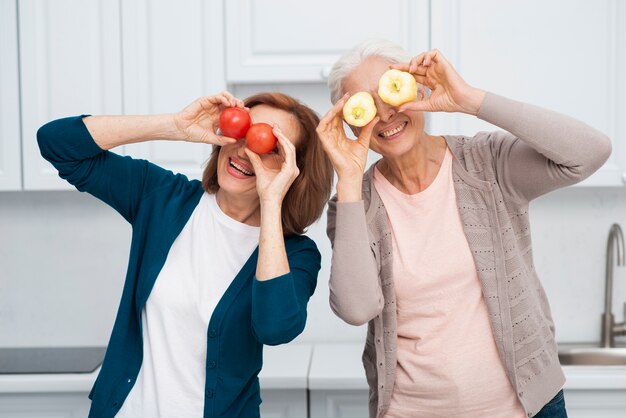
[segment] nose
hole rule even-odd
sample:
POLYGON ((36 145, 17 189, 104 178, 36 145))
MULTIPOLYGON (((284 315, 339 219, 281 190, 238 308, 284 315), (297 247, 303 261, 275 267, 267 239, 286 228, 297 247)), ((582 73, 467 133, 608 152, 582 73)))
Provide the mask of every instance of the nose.
POLYGON ((236 153, 238 157, 245 159, 247 159, 247 156, 244 150, 246 145, 246 141, 245 139, 241 139, 236 142, 236 153))
POLYGON ((395 116, 397 112, 397 108, 385 102, 375 93, 373 96, 374 100, 377 110, 377 114, 382 122, 387 122, 391 120, 395 116))

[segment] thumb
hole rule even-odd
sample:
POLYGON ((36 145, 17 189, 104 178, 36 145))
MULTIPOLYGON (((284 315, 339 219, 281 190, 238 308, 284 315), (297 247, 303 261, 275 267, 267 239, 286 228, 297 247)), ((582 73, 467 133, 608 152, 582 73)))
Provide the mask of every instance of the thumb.
POLYGON ((369 148, 369 144, 372 136, 373 130, 375 126, 378 122, 380 119, 377 115, 373 120, 368 123, 361 131, 361 132, 358 138, 359 143, 361 143, 364 147, 369 148))
POLYGON ((418 101, 414 101, 401 105, 398 109, 399 112, 412 111, 432 111, 432 109, 430 103, 426 100, 422 100, 418 101))
POLYGON ((248 157, 254 169, 256 175, 257 171, 258 172, 263 170, 263 165, 259 156, 255 153, 247 148, 244 148, 244 151, 248 157))

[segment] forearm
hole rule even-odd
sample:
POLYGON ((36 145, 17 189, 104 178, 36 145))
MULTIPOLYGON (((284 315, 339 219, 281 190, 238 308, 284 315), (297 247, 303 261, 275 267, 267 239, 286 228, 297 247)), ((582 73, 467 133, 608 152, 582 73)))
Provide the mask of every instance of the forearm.
POLYGON ((330 304, 333 311, 346 322, 353 325, 362 325, 370 320, 382 311, 383 305, 383 297, 379 279, 376 261, 371 250, 363 205, 362 201, 349 203, 337 203, 336 213, 329 210, 329 236, 333 245, 329 286, 330 290, 330 304))
POLYGON ((284 242, 282 225, 281 220, 281 206, 279 202, 273 203, 263 203, 261 206, 261 219, 259 243, 259 251, 256 275, 258 281, 264 281, 287 274, 290 270, 284 242))
POLYGON ((580 167, 585 172, 595 170, 604 163, 611 151, 611 144, 609 139, 601 132, 578 120, 556 112, 489 93, 486 97, 477 116, 482 119, 499 127, 511 133, 540 153, 557 164, 570 167, 580 167))
POLYGON ((118 146, 139 142, 151 140, 181 140, 182 138, 174 122, 173 114, 160 114, 158 115, 124 116, 93 116, 85 117, 83 121, 89 132, 98 146, 104 150, 108 150, 118 146))

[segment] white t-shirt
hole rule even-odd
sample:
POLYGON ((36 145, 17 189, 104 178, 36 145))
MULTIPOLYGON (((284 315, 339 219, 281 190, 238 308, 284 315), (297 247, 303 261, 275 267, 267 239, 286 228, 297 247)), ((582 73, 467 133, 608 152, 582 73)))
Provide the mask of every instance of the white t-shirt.
POLYGON ((143 362, 137 380, 117 416, 126 418, 153 417, 182 418, 203 416, 208 323, 216 306, 230 284, 257 246, 260 228, 241 223, 227 216, 218 206, 215 195, 204 193, 187 223, 173 244, 142 312, 143 362))

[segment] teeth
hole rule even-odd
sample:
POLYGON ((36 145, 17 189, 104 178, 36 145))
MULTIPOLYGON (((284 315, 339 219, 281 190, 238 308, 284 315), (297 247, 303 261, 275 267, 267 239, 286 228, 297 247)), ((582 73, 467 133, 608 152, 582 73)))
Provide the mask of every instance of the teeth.
POLYGON ((246 175, 251 176, 255 173, 253 173, 247 170, 242 166, 236 163, 231 159, 230 161, 230 165, 239 171, 246 175))
POLYGON ((404 128, 404 124, 401 125, 393 129, 381 132, 381 135, 384 137, 388 137, 393 135, 399 132, 404 128))

